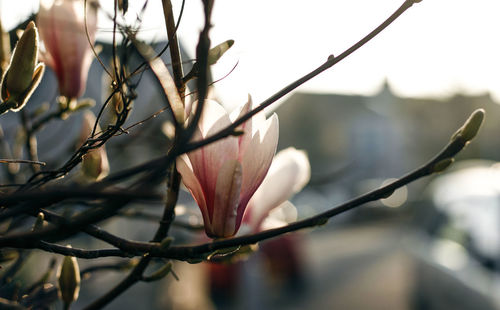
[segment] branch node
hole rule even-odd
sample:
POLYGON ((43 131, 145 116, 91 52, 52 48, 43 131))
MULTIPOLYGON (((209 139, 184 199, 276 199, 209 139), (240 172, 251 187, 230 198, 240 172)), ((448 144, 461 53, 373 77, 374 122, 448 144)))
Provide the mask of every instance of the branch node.
POLYGON ((442 160, 437 162, 432 168, 432 172, 435 173, 439 173, 447 169, 455 160, 452 156, 451 158, 446 158, 442 160))

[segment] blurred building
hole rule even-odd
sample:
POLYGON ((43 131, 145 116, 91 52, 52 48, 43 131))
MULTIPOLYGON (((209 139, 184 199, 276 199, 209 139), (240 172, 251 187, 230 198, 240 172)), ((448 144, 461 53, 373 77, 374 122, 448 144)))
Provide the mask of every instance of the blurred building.
POLYGON ((392 92, 389 84, 385 83, 379 92, 373 96, 306 93, 296 92, 276 110, 280 120, 280 132, 279 149, 291 146, 307 150, 311 160, 313 179, 327 179, 354 182, 370 178, 382 178, 397 177, 427 161, 447 143, 452 135, 475 109, 482 108, 486 110, 486 120, 477 138, 459 155, 457 159, 478 158, 500 160, 500 140, 496 138, 500 128, 500 123, 493 121, 500 118, 500 106, 494 102, 488 94, 478 95, 458 95, 442 100, 427 98, 420 99, 399 97, 392 92))

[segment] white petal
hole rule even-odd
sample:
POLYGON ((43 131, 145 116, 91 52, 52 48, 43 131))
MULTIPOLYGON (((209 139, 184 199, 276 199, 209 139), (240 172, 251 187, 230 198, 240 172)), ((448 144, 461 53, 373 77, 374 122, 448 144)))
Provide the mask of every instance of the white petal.
POLYGON ((292 222, 296 221, 297 217, 297 211, 294 205, 290 201, 286 201, 280 205, 269 213, 269 216, 265 217, 261 223, 258 223, 258 226, 253 225, 249 226, 252 227, 254 233, 260 231, 265 230, 272 229, 284 226, 292 222))
POLYGON ((231 122, 233 122, 250 111, 252 108, 252 100, 250 95, 248 95, 248 102, 238 107, 231 112, 230 117, 231 122))
POLYGON ((198 126, 200 129, 204 138, 208 136, 212 135, 231 124, 229 116, 225 109, 218 103, 216 101, 207 99, 204 103, 203 110, 198 126))
POLYGON ((297 219, 298 214, 297 209, 294 204, 287 200, 281 204, 276 208, 270 211, 269 214, 268 218, 272 218, 283 221, 283 222, 290 223, 296 221, 297 219))
POLYGON ((250 222, 253 227, 258 226, 266 218, 270 211, 286 201, 295 193, 299 191, 306 185, 310 178, 310 165, 306 153, 292 148, 288 148, 279 152, 274 158, 268 173, 261 185, 252 197, 245 215, 245 221, 250 222))
MULTIPOLYGON (((252 126, 253 130, 252 135, 256 133, 254 132, 259 129, 258 128, 264 124, 266 120, 266 116, 264 111, 261 111, 255 115, 251 120, 252 120, 252 126)), ((252 102, 250 97, 249 96, 249 100, 251 103, 251 107, 250 107, 252 110, 256 108, 258 105, 252 102)))
POLYGON ((309 182, 311 173, 311 169, 307 154, 304 150, 298 150, 292 147, 289 147, 277 153, 270 168, 270 170, 268 174, 270 177, 275 174, 283 174, 283 171, 288 171, 288 174, 292 174, 294 182, 293 189, 293 193, 297 193, 309 182))

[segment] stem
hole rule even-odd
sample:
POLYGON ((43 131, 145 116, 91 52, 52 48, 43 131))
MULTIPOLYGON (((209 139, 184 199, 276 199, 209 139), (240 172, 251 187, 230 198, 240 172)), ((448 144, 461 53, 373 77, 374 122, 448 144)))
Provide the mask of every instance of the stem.
MULTIPOLYGON (((182 59, 181 61, 180 51, 177 39, 175 22, 173 17, 172 6, 170 0, 162 0, 167 30, 169 38, 170 48, 173 70, 173 77, 181 100, 184 100, 185 86, 183 80, 182 59)), ((152 242, 159 242, 167 235, 171 224, 175 216, 174 210, 177 203, 180 181, 180 177, 173 161, 169 168, 169 176, 167 182, 167 197, 163 216, 159 226, 153 238, 152 242)), ((107 293, 84 309, 86 310, 99 309, 106 305, 143 278, 143 274, 152 258, 148 255, 141 258, 139 262, 125 279, 107 293)), ((179 133, 179 130, 176 130, 176 137, 179 133)), ((178 123, 179 127, 183 125, 178 123)))
POLYGON ((176 26, 172 9, 172 5, 170 0, 162 0, 162 3, 164 15, 168 38, 170 46, 170 52, 172 64, 173 77, 180 97, 184 98, 185 89, 185 85, 183 81, 183 73, 182 62, 179 45, 176 33, 176 26))
MULTIPOLYGON (((204 8, 205 22, 204 27, 199 36, 198 44, 196 50, 196 54, 198 70, 197 86, 198 98, 198 104, 193 117, 187 128, 182 133, 180 137, 182 142, 187 143, 192 137, 200 119, 204 106, 205 98, 208 92, 209 69, 208 56, 210 45, 209 31, 211 27, 211 16, 213 5, 213 0, 203 0, 204 8)), ((181 146, 185 144, 182 143, 181 146)))

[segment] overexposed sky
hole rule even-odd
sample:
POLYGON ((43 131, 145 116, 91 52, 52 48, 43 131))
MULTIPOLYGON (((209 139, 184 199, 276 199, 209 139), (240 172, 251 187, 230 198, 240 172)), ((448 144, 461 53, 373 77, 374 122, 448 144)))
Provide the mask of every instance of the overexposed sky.
MULTIPOLYGON (((477 93, 489 91, 500 102, 500 0, 424 0, 414 6, 379 36, 333 68, 302 86, 299 90, 339 93, 374 94, 386 77, 395 91, 401 96, 447 96, 456 92, 477 93)), ((243 102, 249 92, 258 103, 281 88, 320 65, 331 54, 339 54, 374 28, 402 4, 404 0, 311 0, 307 1, 295 0, 216 0, 215 4, 211 34, 213 45, 228 39, 235 39, 235 45, 213 68, 214 78, 222 77, 239 61, 238 67, 229 77, 217 84, 218 95, 225 100, 226 105, 233 106, 243 102)), ((187 0, 179 35, 186 50, 193 56, 199 31, 204 23, 199 0, 187 0)), ((158 40, 165 38, 161 1, 151 0, 143 21, 142 35, 146 38, 158 40)), ((0 0, 0 14, 4 27, 11 27, 22 14, 28 14, 36 9, 38 1, 24 0, 14 1, 0 0)), ((101 15, 99 29, 101 38, 109 36, 111 24, 105 15, 101 15)), ((143 1, 130 1, 129 19, 134 20, 134 11, 141 8, 143 1)), ((173 0, 174 10, 178 12, 181 1, 173 0)), ((113 1, 100 1, 109 10, 113 1)))

